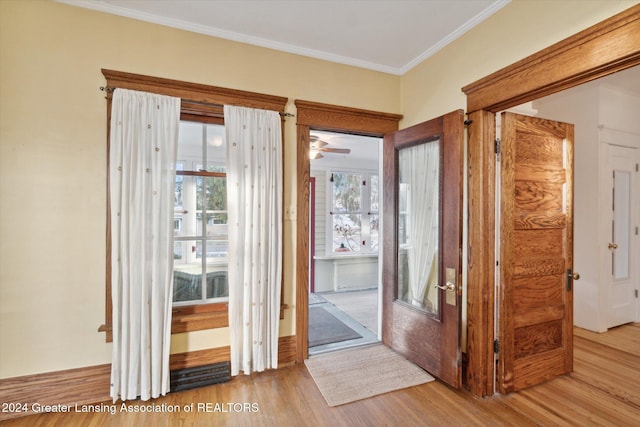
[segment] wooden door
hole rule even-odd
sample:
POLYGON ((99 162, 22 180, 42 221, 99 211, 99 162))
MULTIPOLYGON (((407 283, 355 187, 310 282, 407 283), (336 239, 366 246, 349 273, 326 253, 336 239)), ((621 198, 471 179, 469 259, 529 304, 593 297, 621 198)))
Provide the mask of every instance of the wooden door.
POLYGON ((384 139, 384 196, 383 291, 382 336, 384 343, 436 377, 457 388, 461 385, 460 323, 461 315, 461 289, 460 278, 462 243, 462 231, 463 112, 459 110, 438 118, 386 135, 384 139))
POLYGON ((499 320, 498 389, 503 393, 520 390, 572 371, 573 362, 572 345, 573 311, 572 284, 573 222, 573 125, 509 113, 502 113, 501 153, 500 288, 499 320))

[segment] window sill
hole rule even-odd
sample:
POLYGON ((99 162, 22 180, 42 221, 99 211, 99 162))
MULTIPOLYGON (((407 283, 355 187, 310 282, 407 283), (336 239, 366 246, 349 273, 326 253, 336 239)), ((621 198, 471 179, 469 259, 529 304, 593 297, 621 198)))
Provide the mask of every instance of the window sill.
POLYGON ((172 334, 209 329, 228 327, 228 303, 214 303, 208 304, 174 307, 172 313, 172 326, 171 330, 172 334))
MULTIPOLYGON (((195 331, 228 327, 228 303, 218 303, 197 305, 174 307, 172 311, 172 324, 171 333, 175 334, 195 331)), ((106 342, 112 342, 113 338, 112 333, 112 326, 104 324, 98 328, 98 332, 106 332, 106 342)), ((280 319, 284 319, 284 310, 288 308, 288 304, 282 304, 280 311, 280 319)))
MULTIPOLYGON (((228 326, 228 303, 215 303, 211 304, 194 305, 177 307, 172 308, 172 322, 171 333, 175 334, 210 329, 222 328, 228 326)), ((106 342, 112 342, 113 338, 112 331, 112 326, 104 324, 99 327, 97 331, 106 333, 106 342)))
POLYGON ((325 255, 318 255, 313 257, 314 260, 332 260, 348 258, 378 258, 378 253, 364 253, 346 252, 341 254, 325 255))

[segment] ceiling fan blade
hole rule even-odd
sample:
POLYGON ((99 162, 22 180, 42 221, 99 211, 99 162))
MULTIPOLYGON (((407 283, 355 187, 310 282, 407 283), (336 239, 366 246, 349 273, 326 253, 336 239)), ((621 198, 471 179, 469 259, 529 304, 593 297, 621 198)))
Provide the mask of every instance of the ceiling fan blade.
POLYGON ((319 148, 327 146, 328 144, 327 142, 319 140, 314 141, 310 142, 310 147, 312 148, 319 149, 319 148))
POLYGON ((328 147, 330 148, 318 148, 319 151, 326 152, 334 153, 349 154, 351 150, 350 149, 336 148, 332 148, 328 147))
POLYGON ((310 147, 313 149, 317 149, 324 146, 328 145, 328 143, 319 139, 319 137, 314 135, 310 135, 310 147))

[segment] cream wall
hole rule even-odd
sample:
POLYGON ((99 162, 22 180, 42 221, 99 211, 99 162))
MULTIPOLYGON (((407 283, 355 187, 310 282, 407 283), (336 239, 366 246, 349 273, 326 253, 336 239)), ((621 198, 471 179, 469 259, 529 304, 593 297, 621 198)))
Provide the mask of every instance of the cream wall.
MULTIPOLYGON (((400 77, 259 48, 42 0, 0 0, 0 161, 1 181, 0 222, 0 378, 110 363, 111 349, 97 329, 104 321, 106 166, 106 103, 99 87, 106 84, 100 68, 104 68, 289 97, 288 111, 295 112, 294 98, 394 113, 400 113, 400 77)), ((281 325, 281 337, 294 334, 295 291, 294 286, 295 222, 288 220, 285 225, 284 258, 285 302, 290 306, 281 325)), ((227 329, 176 335, 172 340, 172 353, 228 345, 227 329)), ((295 205, 295 119, 288 118, 285 130, 285 206, 295 205)))
POLYGON ((541 50, 638 3, 636 0, 513 0, 509 4, 468 32, 402 76, 402 112, 404 116, 402 127, 406 127, 457 109, 466 109, 466 98, 461 88, 502 68, 541 50))
MULTIPOLYGON (((491 18, 402 77, 388 75, 259 48, 41 0, 0 0, 0 378, 108 363, 111 349, 97 329, 104 320, 105 196, 105 101, 98 87, 105 83, 99 69, 106 68, 289 97, 288 111, 294 112, 293 99, 302 99, 406 115, 402 127, 466 106, 460 87, 631 6, 635 1, 513 1, 491 18)), ((290 307, 282 324, 281 337, 294 333, 295 222, 285 223, 284 266, 285 301, 290 307)), ((172 351, 176 352, 227 345, 226 329, 174 336, 172 351)), ((295 206, 295 119, 287 119, 285 134, 285 206, 295 206)))

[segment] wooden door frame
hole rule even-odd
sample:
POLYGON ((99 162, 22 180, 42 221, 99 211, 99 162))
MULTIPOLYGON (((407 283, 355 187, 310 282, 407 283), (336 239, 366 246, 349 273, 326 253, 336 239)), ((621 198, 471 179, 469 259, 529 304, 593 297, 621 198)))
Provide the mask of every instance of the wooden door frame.
POLYGON ((309 207, 310 217, 309 235, 310 235, 308 256, 309 260, 309 292, 311 293, 315 293, 315 263, 313 259, 313 252, 315 248, 315 215, 316 197, 315 193, 316 189, 316 177, 309 177, 310 187, 310 192, 309 207))
POLYGON ((309 281, 309 187, 310 177, 309 138, 311 129, 339 132, 378 137, 382 137, 386 134, 398 130, 399 125, 402 115, 378 112, 300 100, 295 100, 297 111, 297 156, 296 181, 298 188, 296 211, 296 252, 295 257, 296 277, 296 363, 302 363, 308 356, 308 295, 307 288, 309 281))
POLYGON ((468 128, 468 241, 467 296, 467 360, 466 381, 471 392, 479 397, 493 395, 495 378, 494 365, 494 314, 495 226, 495 113, 549 95, 640 64, 640 5, 636 5, 545 49, 462 88, 467 97, 468 119, 472 121, 468 128))

